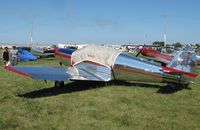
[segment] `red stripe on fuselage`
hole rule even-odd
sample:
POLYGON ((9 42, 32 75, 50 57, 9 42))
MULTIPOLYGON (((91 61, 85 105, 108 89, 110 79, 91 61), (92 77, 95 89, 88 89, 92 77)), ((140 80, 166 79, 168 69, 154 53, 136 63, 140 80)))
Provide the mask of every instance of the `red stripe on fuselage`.
POLYGON ((59 53, 57 49, 54 54, 60 56, 64 57, 65 58, 71 59, 71 55, 68 55, 64 53, 60 52, 59 53))
POLYGON ((4 66, 4 68, 8 70, 16 73, 26 77, 32 78, 33 77, 27 74, 14 69, 12 67, 8 66, 4 66))
POLYGON ((155 77, 162 78, 162 76, 157 75, 146 72, 141 72, 136 70, 132 70, 127 68, 122 67, 118 67, 114 66, 114 69, 116 69, 128 72, 141 74, 144 75, 155 77))
POLYGON ((174 73, 172 72, 177 73, 182 73, 186 75, 194 78, 198 76, 198 74, 193 73, 189 72, 181 71, 183 70, 178 70, 173 68, 167 67, 162 67, 162 70, 170 72, 174 73))

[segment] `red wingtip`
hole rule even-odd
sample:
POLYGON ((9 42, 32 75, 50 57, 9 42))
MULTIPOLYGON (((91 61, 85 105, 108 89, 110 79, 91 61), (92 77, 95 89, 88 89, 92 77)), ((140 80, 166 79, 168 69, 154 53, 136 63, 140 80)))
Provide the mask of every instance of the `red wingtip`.
POLYGON ((32 78, 33 77, 27 74, 14 69, 12 67, 8 66, 4 66, 4 68, 8 70, 16 73, 26 77, 32 78))

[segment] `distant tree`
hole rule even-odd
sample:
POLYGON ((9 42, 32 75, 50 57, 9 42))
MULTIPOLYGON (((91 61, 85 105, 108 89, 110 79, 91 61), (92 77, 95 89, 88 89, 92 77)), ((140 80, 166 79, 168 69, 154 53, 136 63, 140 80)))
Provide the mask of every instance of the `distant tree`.
POLYGON ((152 43, 152 45, 157 46, 164 46, 164 41, 156 41, 152 43))
POLYGON ((200 48, 200 44, 196 44, 196 47, 199 48, 200 48))
POLYGON ((176 48, 181 48, 182 46, 183 45, 179 42, 177 42, 172 45, 176 48))

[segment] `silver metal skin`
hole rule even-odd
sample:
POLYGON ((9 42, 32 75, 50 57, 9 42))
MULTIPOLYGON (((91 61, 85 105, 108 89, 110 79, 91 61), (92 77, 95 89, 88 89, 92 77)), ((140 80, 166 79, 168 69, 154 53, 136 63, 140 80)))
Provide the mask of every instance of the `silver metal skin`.
POLYGON ((154 82, 162 82, 163 72, 161 71, 162 69, 162 67, 158 65, 136 58, 124 53, 121 53, 117 58, 113 67, 114 77, 117 80, 135 81, 154 82))
POLYGON ((164 69, 164 67, 147 61, 142 60, 124 53, 120 54, 117 58, 113 67, 114 76, 113 78, 117 80, 135 81, 150 82, 162 82, 173 83, 188 84, 193 81, 195 76, 190 72, 195 72, 196 60, 196 56, 194 52, 190 47, 191 46, 185 46, 175 57, 167 66, 169 70, 172 70, 172 72, 169 72, 164 69))
POLYGON ((82 76, 82 80, 84 78, 85 80, 100 81, 108 81, 112 80, 112 73, 110 68, 100 65, 92 64, 91 62, 87 62, 87 61, 85 62, 81 62, 73 67, 76 68, 78 70, 79 74, 79 76, 82 76))
POLYGON ((116 60, 115 64, 113 68, 114 73, 114 77, 116 80, 133 81, 150 82, 154 82, 158 83, 161 82, 183 83, 183 82, 180 75, 164 73, 162 70, 162 66, 155 64, 152 63, 147 61, 141 60, 137 58, 130 56, 126 54, 120 54, 116 60))
POLYGON ((195 76, 192 76, 192 75, 197 73, 196 71, 197 59, 195 51, 190 44, 185 45, 182 49, 181 49, 179 53, 178 52, 167 66, 171 68, 178 69, 176 70, 181 70, 188 73, 188 74, 181 73, 180 76, 181 76, 180 79, 181 77, 181 82, 189 83, 193 81, 195 76))

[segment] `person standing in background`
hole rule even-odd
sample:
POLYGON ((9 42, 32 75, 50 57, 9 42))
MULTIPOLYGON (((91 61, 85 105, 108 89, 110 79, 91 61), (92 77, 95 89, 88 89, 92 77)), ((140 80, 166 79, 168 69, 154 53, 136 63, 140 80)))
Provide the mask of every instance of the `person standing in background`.
POLYGON ((2 57, 4 64, 4 66, 7 65, 7 64, 9 60, 9 54, 8 47, 5 47, 2 53, 2 57))
POLYGON ((10 49, 9 58, 10 63, 8 65, 14 66, 18 64, 18 49, 17 51, 16 46, 13 46, 11 50, 10 49))

